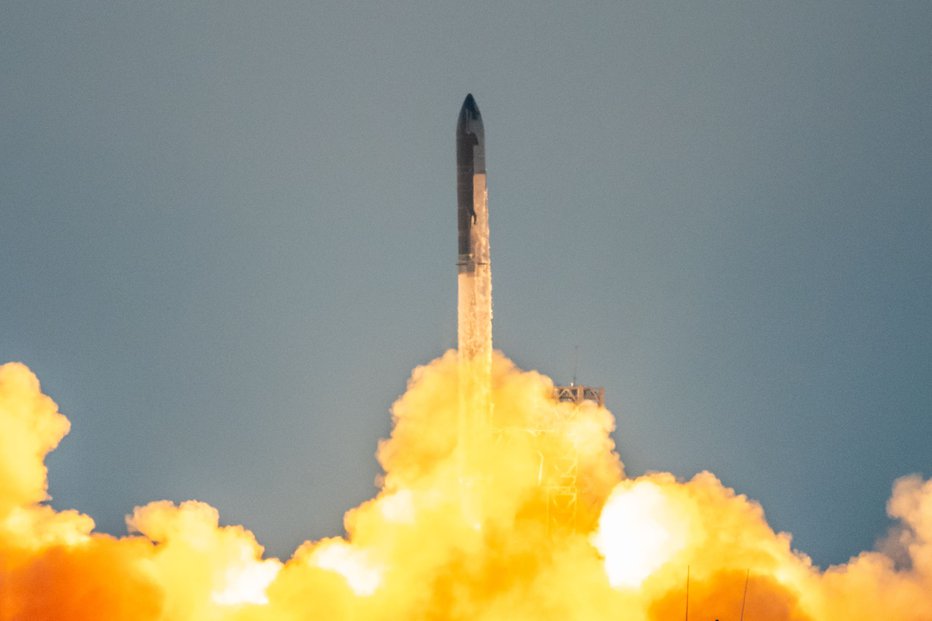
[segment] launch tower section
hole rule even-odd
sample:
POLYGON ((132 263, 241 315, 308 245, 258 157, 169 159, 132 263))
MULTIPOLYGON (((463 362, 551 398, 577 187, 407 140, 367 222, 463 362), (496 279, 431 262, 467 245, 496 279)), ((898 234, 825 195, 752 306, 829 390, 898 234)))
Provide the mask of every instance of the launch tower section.
MULTIPOLYGON (((571 447, 567 447, 563 450, 552 454, 549 460, 541 464, 541 481, 546 498, 548 529, 553 533, 574 530, 577 526, 577 520, 579 497, 579 462, 578 451, 571 447)), ((554 386, 553 399, 559 403, 572 403, 574 407, 570 416, 574 416, 577 409, 586 401, 591 401, 600 407, 604 406, 604 388, 580 385, 575 383, 565 386, 554 386)), ((559 422, 553 419, 554 425, 559 422)), ((553 430, 542 430, 546 433, 553 430)))

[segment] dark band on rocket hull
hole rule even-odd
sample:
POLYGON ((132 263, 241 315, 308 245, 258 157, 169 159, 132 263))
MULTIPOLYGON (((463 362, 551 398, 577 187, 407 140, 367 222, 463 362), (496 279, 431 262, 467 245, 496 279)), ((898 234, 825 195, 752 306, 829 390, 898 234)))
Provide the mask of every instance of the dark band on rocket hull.
POLYGON ((475 257, 471 257, 472 239, 472 228, 476 221, 474 189, 474 175, 485 173, 484 130, 481 116, 473 96, 468 94, 461 108, 456 129, 457 163, 458 232, 459 238, 458 246, 460 271, 465 267, 470 268, 475 264, 475 257))

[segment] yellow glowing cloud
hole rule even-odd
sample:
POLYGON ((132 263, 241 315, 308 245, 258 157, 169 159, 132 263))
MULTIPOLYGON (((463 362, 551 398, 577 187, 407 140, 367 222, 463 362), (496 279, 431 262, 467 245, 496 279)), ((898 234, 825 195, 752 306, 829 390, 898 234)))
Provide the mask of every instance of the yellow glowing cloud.
POLYGON ((363 596, 373 595, 381 581, 381 570, 374 564, 365 550, 355 548, 345 541, 338 539, 333 539, 325 542, 311 554, 310 562, 318 567, 332 571, 341 575, 356 594, 363 596))
POLYGON ((221 589, 213 591, 212 596, 213 601, 219 604, 234 605, 247 603, 252 604, 268 604, 266 589, 275 578, 281 568, 280 564, 271 559, 263 561, 257 561, 250 559, 243 559, 242 563, 228 567, 223 576, 224 583, 221 589))
POLYGON ((611 584, 617 587, 636 588, 653 572, 686 546, 688 529, 675 505, 668 500, 662 489, 650 481, 638 481, 631 484, 623 483, 612 493, 603 509, 599 522, 599 529, 593 538, 593 542, 605 559, 605 569, 611 584))
POLYGON ((470 460, 460 460, 458 370, 455 351, 414 371, 406 393, 394 404, 392 436, 379 444, 378 457, 385 471, 378 496, 346 513, 346 537, 304 542, 286 564, 266 558, 251 532, 240 526, 221 526, 217 510, 201 502, 154 502, 135 509, 128 523, 132 536, 117 538, 93 533, 93 520, 75 511, 57 511, 47 505, 45 458, 70 427, 25 365, 0 365, 0 621, 112 621, 380 621, 386 619, 446 621, 584 621, 617 618, 632 621, 659 621, 684 615, 686 566, 691 568, 690 615, 695 618, 752 619, 771 621, 929 621, 932 615, 932 483, 914 475, 897 481, 887 510, 897 523, 881 547, 821 573, 790 546, 790 536, 772 531, 760 506, 704 472, 684 483, 663 472, 626 480, 612 439, 613 419, 607 409, 588 403, 580 407, 551 401, 552 381, 538 373, 521 371, 498 352, 493 359, 490 393, 494 421, 486 431, 473 429, 470 460), (565 496, 567 476, 576 478, 572 495, 565 496))
POLYGON ((37 503, 47 499, 47 471, 43 461, 45 457, 70 430, 70 423, 58 410, 57 405, 47 396, 41 393, 38 379, 25 365, 18 363, 0 364, 0 521, 15 507, 37 503))

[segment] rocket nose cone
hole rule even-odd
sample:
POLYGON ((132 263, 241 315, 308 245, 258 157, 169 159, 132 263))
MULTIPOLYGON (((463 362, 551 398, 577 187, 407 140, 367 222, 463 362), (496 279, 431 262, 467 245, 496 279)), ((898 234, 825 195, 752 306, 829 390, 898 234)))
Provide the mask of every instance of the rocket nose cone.
POLYGON ((468 94, 465 99, 462 105, 459 117, 460 121, 481 119, 481 115, 472 94, 468 94))

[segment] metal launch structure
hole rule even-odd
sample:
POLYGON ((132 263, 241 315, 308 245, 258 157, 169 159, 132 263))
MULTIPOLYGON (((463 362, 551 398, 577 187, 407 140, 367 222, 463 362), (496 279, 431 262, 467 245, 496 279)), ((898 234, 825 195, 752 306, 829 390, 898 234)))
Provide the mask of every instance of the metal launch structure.
MULTIPOLYGON (((580 485, 579 484, 579 466, 578 451, 570 448, 559 453, 547 463, 542 462, 541 473, 541 482, 546 496, 548 528, 551 533, 574 530, 577 524, 580 485)), ((554 386, 553 399, 559 403, 574 403, 573 413, 569 416, 575 416, 577 410, 586 401, 591 401, 600 407, 604 406, 604 388, 580 385, 575 383, 565 386, 554 386)), ((553 433, 552 429, 542 431, 553 433)))

